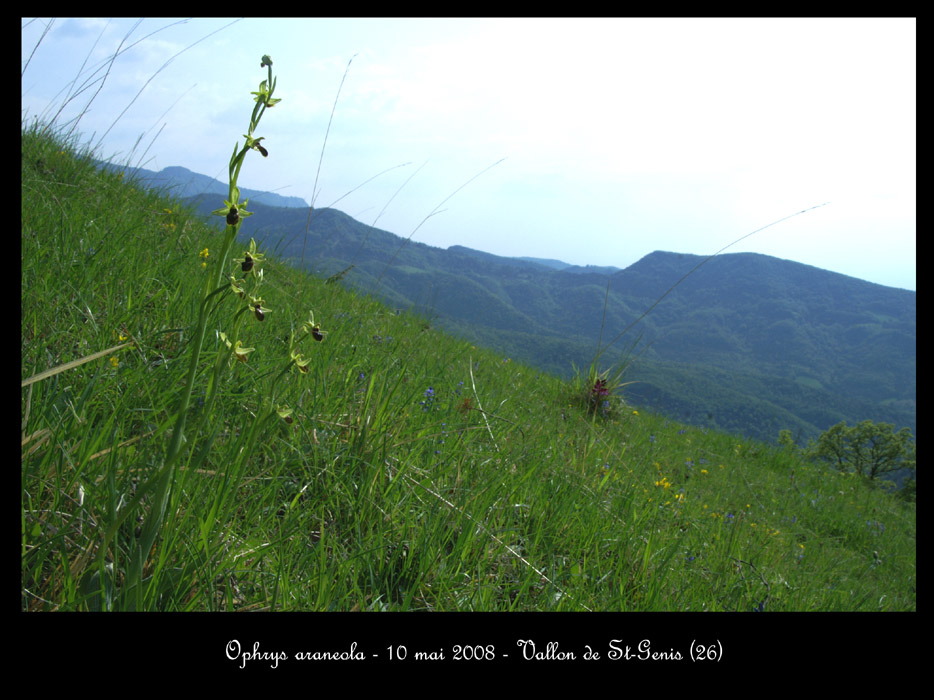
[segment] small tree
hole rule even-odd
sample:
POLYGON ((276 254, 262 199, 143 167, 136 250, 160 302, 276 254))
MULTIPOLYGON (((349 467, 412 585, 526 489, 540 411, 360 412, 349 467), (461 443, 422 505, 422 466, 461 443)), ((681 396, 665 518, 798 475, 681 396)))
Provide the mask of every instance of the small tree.
POLYGON ((816 444, 812 442, 807 451, 809 456, 833 464, 842 472, 853 471, 872 480, 881 475, 902 468, 915 469, 915 442, 911 432, 907 427, 895 432, 893 425, 865 420, 849 428, 844 421, 835 425, 818 437, 816 444))

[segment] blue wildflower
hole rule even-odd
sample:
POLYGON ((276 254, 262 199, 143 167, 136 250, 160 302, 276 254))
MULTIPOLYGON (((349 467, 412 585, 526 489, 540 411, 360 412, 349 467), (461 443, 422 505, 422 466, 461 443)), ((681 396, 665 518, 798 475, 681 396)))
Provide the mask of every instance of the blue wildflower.
POLYGON ((433 387, 430 387, 424 392, 425 400, 420 402, 423 411, 429 410, 433 404, 434 398, 435 398, 434 393, 433 387))

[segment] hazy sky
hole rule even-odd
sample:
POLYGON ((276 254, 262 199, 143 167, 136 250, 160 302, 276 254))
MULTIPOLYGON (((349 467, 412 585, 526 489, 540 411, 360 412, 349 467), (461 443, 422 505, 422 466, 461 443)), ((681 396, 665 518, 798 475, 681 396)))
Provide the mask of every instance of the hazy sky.
POLYGON ((247 129, 253 104, 250 94, 266 76, 259 58, 272 56, 280 104, 266 113, 255 135, 264 136, 269 158, 249 153, 240 176, 240 186, 273 191, 337 208, 365 223, 408 237, 448 196, 491 165, 503 160, 463 188, 419 228, 412 239, 443 248, 458 244, 501 255, 555 258, 571 263, 626 267, 654 250, 710 255, 747 233, 808 207, 831 203, 755 234, 726 252, 760 252, 895 287, 916 289, 916 21, 909 19, 275 19, 145 19, 66 19, 57 19, 36 49, 49 20, 22 18, 22 117, 54 113, 70 94, 86 87, 61 113, 61 124, 92 103, 78 125, 84 141, 103 139, 98 154, 157 171, 176 164, 226 182, 229 155, 247 129), (322 163, 315 197, 314 186, 327 125, 350 58, 322 163))

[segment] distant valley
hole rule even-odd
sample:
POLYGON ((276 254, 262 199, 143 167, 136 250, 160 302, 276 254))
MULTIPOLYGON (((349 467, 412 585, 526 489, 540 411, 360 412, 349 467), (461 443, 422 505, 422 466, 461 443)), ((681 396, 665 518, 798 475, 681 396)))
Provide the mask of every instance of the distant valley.
MULTIPOLYGON (((763 254, 722 254, 700 267, 602 355, 600 368, 631 360, 624 380, 637 382, 625 388, 627 400, 687 423, 718 428, 774 443, 780 429, 790 429, 800 445, 842 419, 851 424, 866 418, 916 430, 916 292, 886 287, 763 254)), ((314 210, 305 242, 308 207, 302 199, 244 191, 254 215, 240 232, 246 243, 251 236, 267 251, 298 266, 305 245, 304 269, 382 298, 390 306, 418 311, 449 331, 558 376, 570 377, 573 364, 586 372, 601 337, 605 347, 705 258, 663 251, 653 252, 627 268, 569 265, 558 260, 502 257, 460 246, 439 249, 367 226, 334 209, 314 210)), ((221 228, 224 222, 209 213, 220 206, 227 186, 181 168, 168 168, 157 174, 139 170, 137 176, 168 190, 221 228)))

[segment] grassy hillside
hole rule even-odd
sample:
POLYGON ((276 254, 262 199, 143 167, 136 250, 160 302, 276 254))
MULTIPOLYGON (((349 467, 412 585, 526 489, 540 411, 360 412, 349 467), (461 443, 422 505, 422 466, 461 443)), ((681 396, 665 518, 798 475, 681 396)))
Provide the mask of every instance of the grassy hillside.
MULTIPOLYGON (((235 287, 258 283, 244 270, 245 252, 239 243, 219 270, 222 235, 176 204, 94 166, 91 156, 30 127, 22 133, 21 418, 22 610, 244 610, 715 611, 914 610, 916 606, 916 507, 847 475, 804 462, 798 453, 676 423, 613 398, 603 411, 589 412, 585 384, 563 381, 433 329, 428 322, 254 254, 262 279, 260 311, 240 298, 235 287), (170 457, 181 408, 187 418, 177 457, 170 457), (194 355, 202 310, 206 321, 202 353, 194 355), (214 273, 223 283, 208 290, 214 273)), ((258 216, 244 220, 243 232, 257 225, 258 216)))

